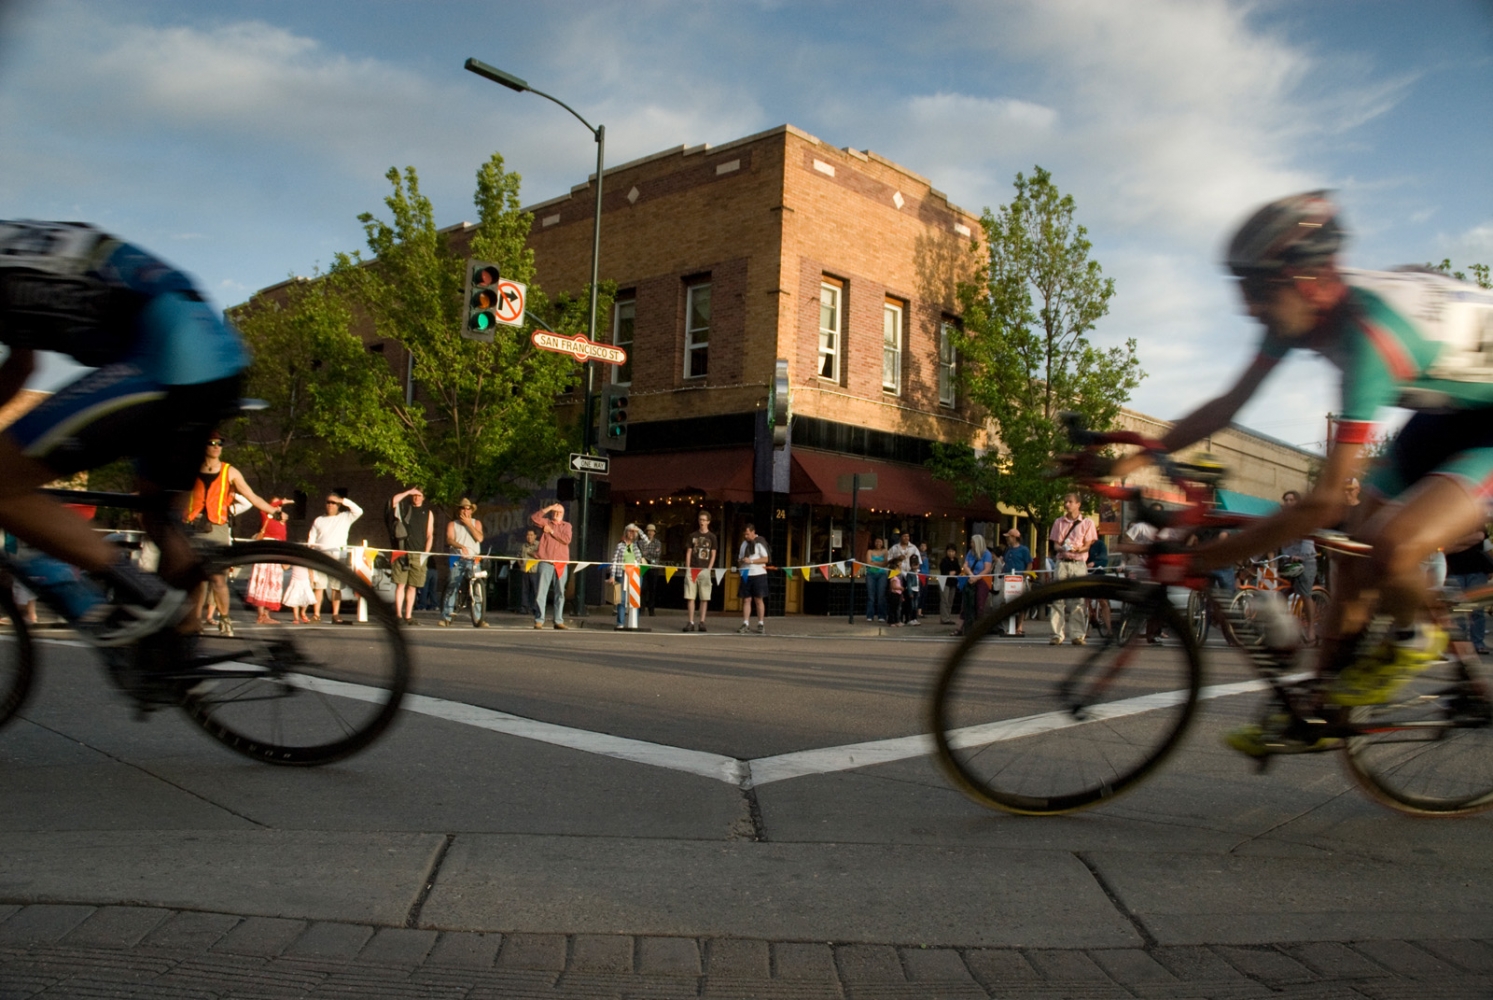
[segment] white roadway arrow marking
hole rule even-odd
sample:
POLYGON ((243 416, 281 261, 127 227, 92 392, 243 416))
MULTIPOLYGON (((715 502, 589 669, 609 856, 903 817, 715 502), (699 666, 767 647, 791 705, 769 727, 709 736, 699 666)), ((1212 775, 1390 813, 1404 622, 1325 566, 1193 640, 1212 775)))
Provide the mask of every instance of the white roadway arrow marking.
MULTIPOLYGON (((753 787, 793 778, 860 768, 931 754, 934 748, 931 734, 878 740, 790 753, 744 761, 737 758, 546 723, 474 705, 421 695, 407 695, 402 707, 406 711, 521 738, 715 779, 742 787, 753 787)), ((1185 689, 1135 697, 1105 704, 1096 719, 1079 721, 1063 713, 1048 713, 968 727, 954 731, 952 742, 961 748, 986 745, 1074 726, 1126 717, 1178 704, 1185 695, 1185 689)), ((299 675, 295 682, 306 689, 363 701, 381 701, 386 693, 374 687, 299 675)), ((1260 679, 1200 688, 1199 701, 1266 690, 1268 683, 1260 679)), ((82 642, 65 640, 39 640, 60 645, 87 646, 82 642)), ((1305 678, 1303 674, 1282 678, 1287 681, 1305 678)))
MULTIPOLYGON (((529 719, 486 708, 422 695, 409 695, 402 708, 410 712, 563 747, 689 773, 745 787, 758 786, 787 779, 853 769, 931 754, 934 747, 932 735, 924 734, 808 750, 744 761, 733 757, 593 732, 529 719)), ((1135 715, 1178 704, 1185 696, 1185 690, 1156 693, 1109 703, 1100 708, 1098 719, 1079 721, 1063 713, 1049 713, 969 727, 954 731, 953 742, 961 748, 991 744, 1070 727, 1135 715)), ((308 688, 364 701, 383 697, 376 688, 304 677, 301 684, 308 688)), ((1264 679, 1203 687, 1198 695, 1201 701, 1259 691, 1269 687, 1264 679)))

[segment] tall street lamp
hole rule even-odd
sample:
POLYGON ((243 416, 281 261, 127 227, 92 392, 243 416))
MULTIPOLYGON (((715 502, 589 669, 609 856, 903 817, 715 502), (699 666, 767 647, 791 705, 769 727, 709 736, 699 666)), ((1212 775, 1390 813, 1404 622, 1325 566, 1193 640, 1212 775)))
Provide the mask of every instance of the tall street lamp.
MULTIPOLYGON (((589 307, 588 340, 597 342, 597 319, 600 235, 602 208, 602 191, 604 160, 604 125, 593 126, 571 107, 553 96, 533 88, 525 80, 470 57, 464 64, 466 70, 518 92, 530 92, 547 99, 567 110, 591 132, 597 144, 596 184, 589 307)), ((585 389, 583 411, 583 453, 590 455, 593 445, 594 362, 586 361, 585 366, 585 389)), ((580 559, 586 560, 589 517, 590 473, 581 472, 581 487, 580 559)), ((584 575, 578 571, 576 579, 577 615, 587 615, 586 607, 584 575)))

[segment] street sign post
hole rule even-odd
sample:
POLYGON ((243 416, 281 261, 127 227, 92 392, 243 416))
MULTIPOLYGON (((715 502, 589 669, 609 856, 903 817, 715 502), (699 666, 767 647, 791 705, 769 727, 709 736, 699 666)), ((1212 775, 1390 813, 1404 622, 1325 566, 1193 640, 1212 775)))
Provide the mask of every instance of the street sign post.
POLYGON ((579 473, 587 473, 604 476, 608 475, 610 461, 608 457, 589 456, 576 453, 571 453, 569 457, 569 468, 573 471, 579 473))

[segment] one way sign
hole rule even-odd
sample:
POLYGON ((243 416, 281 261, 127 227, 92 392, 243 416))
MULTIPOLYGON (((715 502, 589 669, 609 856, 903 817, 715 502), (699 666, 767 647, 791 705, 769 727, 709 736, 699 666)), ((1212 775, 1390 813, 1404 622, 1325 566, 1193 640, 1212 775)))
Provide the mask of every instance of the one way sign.
POLYGON ((602 457, 588 456, 572 452, 569 457, 569 468, 575 472, 581 472, 605 476, 609 474, 609 457, 602 457))

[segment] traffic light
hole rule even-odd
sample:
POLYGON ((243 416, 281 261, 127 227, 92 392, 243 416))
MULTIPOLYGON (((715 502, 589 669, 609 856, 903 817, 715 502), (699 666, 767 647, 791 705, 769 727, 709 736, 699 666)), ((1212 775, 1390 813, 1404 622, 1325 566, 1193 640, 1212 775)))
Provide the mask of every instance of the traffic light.
POLYGON ((497 286, 500 279, 500 272, 497 263, 471 260, 467 263, 464 299, 466 316, 462 337, 488 342, 493 342, 495 328, 498 324, 496 309, 499 300, 497 286))
POLYGON ((604 411, 605 427, 601 443, 603 447, 611 451, 625 451, 627 446, 628 398, 628 387, 610 384, 605 387, 604 396, 604 411))

